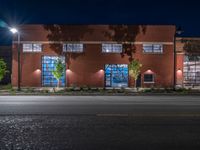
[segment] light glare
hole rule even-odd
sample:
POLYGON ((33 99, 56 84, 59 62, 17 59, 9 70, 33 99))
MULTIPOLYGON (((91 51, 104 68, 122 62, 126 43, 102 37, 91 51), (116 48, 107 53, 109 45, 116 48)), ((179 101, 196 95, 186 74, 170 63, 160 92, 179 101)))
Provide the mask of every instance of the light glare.
POLYGON ((14 34, 18 32, 19 31, 15 28, 11 28, 10 31, 14 34))

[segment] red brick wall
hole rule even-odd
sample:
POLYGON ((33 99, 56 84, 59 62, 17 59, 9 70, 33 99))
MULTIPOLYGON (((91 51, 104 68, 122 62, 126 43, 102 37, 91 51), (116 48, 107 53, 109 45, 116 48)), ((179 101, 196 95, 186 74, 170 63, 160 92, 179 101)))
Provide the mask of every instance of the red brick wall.
POLYGON ((183 73, 183 69, 184 57, 184 53, 178 53, 177 56, 176 62, 177 60, 176 65, 176 84, 178 85, 182 85, 183 83, 183 78, 184 80, 183 73))
MULTIPOLYGON (((163 54, 143 54, 142 47, 142 43, 136 44, 136 50, 133 56, 141 62, 143 66, 141 70, 142 76, 142 82, 143 80, 143 73, 149 69, 151 69, 155 74, 155 82, 154 86, 161 87, 168 87, 173 86, 173 35, 175 28, 174 26, 147 26, 145 35, 140 33, 136 38, 136 42, 172 42, 169 44, 164 45, 164 50, 163 54)), ((99 71, 104 68, 104 64, 129 64, 129 57, 125 55, 123 58, 120 54, 106 54, 101 52, 101 44, 84 44, 84 52, 80 54, 71 54, 77 57, 75 59, 66 58, 67 62, 70 59, 70 64, 66 64, 68 69, 66 72, 67 84, 68 86, 74 84, 78 86, 85 85, 103 87, 104 85, 104 71, 99 71)), ((40 87, 41 85, 41 72, 36 69, 41 69, 41 59, 43 55, 58 55, 52 48, 49 44, 43 44, 43 52, 39 53, 22 53, 21 62, 21 77, 22 79, 21 86, 40 87)), ((27 32, 25 37, 21 36, 23 41, 46 41, 47 32, 40 26, 23 26, 27 29, 22 30, 27 32)), ((17 87, 17 53, 16 44, 13 44, 13 56, 12 81, 12 85, 17 87)), ((98 40, 98 36, 92 35, 96 41, 105 41, 100 35, 98 40)), ((153 85, 147 84, 142 84, 143 87, 149 87, 153 85)), ((92 38, 88 36, 85 40, 92 40, 92 38)), ((129 85, 133 85, 133 83, 129 83, 129 85)))

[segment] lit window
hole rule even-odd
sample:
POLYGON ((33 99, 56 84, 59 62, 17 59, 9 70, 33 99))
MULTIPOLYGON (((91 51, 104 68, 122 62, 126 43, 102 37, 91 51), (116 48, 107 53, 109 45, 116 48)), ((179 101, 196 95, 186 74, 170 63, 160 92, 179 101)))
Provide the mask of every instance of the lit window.
POLYGON ((105 53, 121 53, 122 51, 122 44, 102 44, 102 52, 105 53))
POLYGON ((23 52, 41 52, 42 50, 42 44, 39 44, 31 43, 29 44, 23 44, 23 52))
POLYGON ((128 87, 128 65, 126 64, 106 64, 105 67, 105 86, 108 87, 128 87))
POLYGON ((154 83, 154 75, 152 74, 144 74, 144 83, 154 83))
POLYGON ((63 51, 66 52, 83 52, 83 44, 73 44, 69 43, 71 44, 63 44, 63 51))
POLYGON ((188 86, 194 85, 199 86, 200 84, 200 55, 185 55, 184 58, 183 74, 184 78, 184 85, 190 85, 188 86))
MULTIPOLYGON (((57 60, 60 59, 65 66, 65 57, 51 56, 43 56, 42 59, 42 86, 47 87, 56 87, 58 85, 58 81, 55 77, 52 72, 55 70, 57 60)), ((64 73, 61 77, 59 81, 60 82, 60 86, 63 87, 65 86, 66 80, 66 76, 65 71, 64 73)))
POLYGON ((162 53, 163 51, 163 45, 161 44, 143 44, 143 52, 146 53, 162 53))

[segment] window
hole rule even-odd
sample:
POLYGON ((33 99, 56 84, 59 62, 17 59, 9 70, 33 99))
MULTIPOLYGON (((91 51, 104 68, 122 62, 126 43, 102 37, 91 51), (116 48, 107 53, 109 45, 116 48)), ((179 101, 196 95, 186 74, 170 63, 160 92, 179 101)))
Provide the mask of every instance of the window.
POLYGON ((108 87, 128 87, 128 65, 126 64, 106 64, 105 67, 105 86, 108 87))
POLYGON ((200 85, 200 55, 186 55, 184 58, 184 65, 183 69, 184 81, 184 85, 200 85))
POLYGON ((105 53, 121 53, 122 51, 122 44, 102 44, 102 52, 105 53))
POLYGON ((64 44, 63 47, 63 51, 66 52, 83 52, 83 44, 64 44))
POLYGON ((31 43, 29 44, 23 44, 23 52, 41 52, 42 50, 42 44, 39 44, 31 43))
MULTIPOLYGON (((58 83, 58 81, 54 76, 52 73, 52 72, 55 68, 56 60, 57 62, 58 58, 60 58, 63 64, 64 62, 65 64, 65 57, 51 56, 43 56, 42 59, 42 86, 47 87, 56 87, 58 83)), ((60 82, 60 86, 64 87, 65 85, 65 76, 66 78, 65 72, 64 74, 61 78, 59 82, 60 82)))
POLYGON ((154 83, 154 75, 152 74, 144 74, 144 83, 154 83))
POLYGON ((143 44, 143 52, 146 53, 162 53, 163 51, 163 45, 161 44, 143 44))

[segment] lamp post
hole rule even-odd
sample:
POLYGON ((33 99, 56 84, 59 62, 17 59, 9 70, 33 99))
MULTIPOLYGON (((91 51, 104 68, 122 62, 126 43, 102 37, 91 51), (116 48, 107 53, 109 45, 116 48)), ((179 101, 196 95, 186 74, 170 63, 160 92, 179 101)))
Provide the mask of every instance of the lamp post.
POLYGON ((175 29, 174 38, 174 42, 173 40, 174 46, 174 76, 173 80, 174 78, 173 85, 174 83, 173 90, 176 90, 176 36, 181 34, 182 32, 183 34, 183 31, 181 27, 179 25, 179 27, 175 29))
POLYGON ((17 43, 18 57, 18 91, 22 90, 21 89, 20 83, 21 81, 21 74, 20 69, 21 71, 20 63, 21 65, 20 60, 20 35, 19 31, 15 28, 10 28, 10 30, 13 34, 17 34, 17 43))

